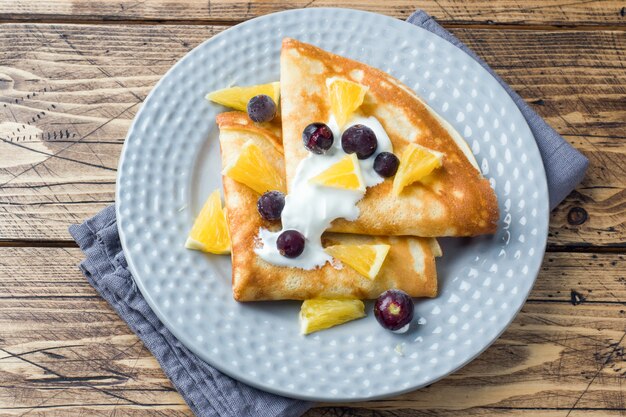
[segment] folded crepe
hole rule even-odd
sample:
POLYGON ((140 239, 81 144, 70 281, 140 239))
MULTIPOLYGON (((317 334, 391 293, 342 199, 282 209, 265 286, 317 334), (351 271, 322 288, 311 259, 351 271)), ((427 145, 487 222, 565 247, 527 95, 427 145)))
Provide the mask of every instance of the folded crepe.
POLYGON ((358 204, 360 215, 356 221, 336 219, 329 230, 337 232, 383 235, 408 235, 429 237, 450 236, 471 236, 495 232, 499 216, 496 196, 489 183, 480 173, 476 162, 467 144, 455 129, 437 114, 411 90, 390 75, 362 63, 333 54, 309 44, 287 38, 283 40, 281 56, 281 109, 283 128, 283 141, 286 164, 287 186, 290 187, 300 161, 307 157, 308 152, 302 145, 302 132, 307 125, 314 122, 328 123, 331 114, 327 80, 337 76, 370 87, 356 115, 376 117, 390 138, 395 153, 399 158, 408 143, 413 142, 444 154, 442 166, 420 181, 406 187, 398 197, 392 193, 392 178, 368 189, 366 195, 358 204))
MULTIPOLYGON (((401 289, 414 297, 434 297, 437 292, 437 278, 434 258, 442 255, 436 239, 428 238, 368 236, 330 233, 323 236, 322 240, 325 246, 339 244, 364 244, 385 243, 391 245, 388 255, 377 277, 373 280, 362 276, 349 266, 326 264, 318 269, 308 270, 272 265, 259 257, 254 251, 259 229, 280 230, 280 222, 268 222, 258 214, 256 206, 259 194, 247 186, 223 175, 225 204, 232 244, 232 282, 234 298, 239 301, 279 300, 288 299, 302 300, 320 297, 326 298, 351 297, 362 299, 376 298, 384 291, 391 288, 401 289)), ((260 148, 267 159, 278 172, 284 173, 284 160, 279 122, 261 124, 253 123, 243 112, 228 112, 217 115, 217 123, 220 129, 220 141, 223 167, 236 159, 244 143, 251 141, 260 148)))

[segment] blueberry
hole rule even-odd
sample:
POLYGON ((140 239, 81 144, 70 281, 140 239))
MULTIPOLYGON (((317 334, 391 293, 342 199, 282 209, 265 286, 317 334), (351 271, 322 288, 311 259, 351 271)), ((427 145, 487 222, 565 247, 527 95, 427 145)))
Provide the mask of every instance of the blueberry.
POLYGON ((324 123, 312 123, 305 128, 302 134, 303 144, 308 150, 316 154, 323 154, 330 149, 334 141, 332 130, 324 123))
POLYGON ((365 159, 372 155, 377 150, 377 139, 375 133, 369 127, 360 124, 356 124, 345 130, 342 136, 341 141, 343 151, 349 154, 356 153, 358 159, 365 159))
POLYGON ((299 232, 295 230, 286 230, 280 234, 277 240, 277 248, 282 256, 289 258, 296 258, 303 252, 305 244, 305 239, 303 235, 299 232))
POLYGON ((275 104, 271 97, 264 95, 257 95, 250 99, 247 106, 247 110, 249 118, 255 122, 266 122, 270 121, 275 117, 277 109, 275 104))
POLYGON ((381 152, 375 157, 373 168, 380 176, 385 177, 391 177, 395 175, 398 169, 400 160, 393 153, 387 152, 381 152))
POLYGON ((414 304, 412 299, 408 294, 403 291, 395 289, 391 289, 381 294, 376 301, 374 307, 374 315, 381 326, 392 331, 400 330, 410 323, 413 318, 414 310, 414 304))
POLYGON ((262 218, 271 221, 280 219, 285 203, 285 197, 283 193, 279 191, 269 191, 260 196, 257 202, 257 209, 262 218))

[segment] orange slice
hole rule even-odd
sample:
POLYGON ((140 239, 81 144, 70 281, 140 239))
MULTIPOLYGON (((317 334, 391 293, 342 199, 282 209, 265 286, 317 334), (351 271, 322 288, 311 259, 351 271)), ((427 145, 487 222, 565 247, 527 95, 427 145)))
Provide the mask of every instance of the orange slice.
POLYGON ((222 208, 219 190, 215 190, 207 199, 200 213, 195 220, 193 226, 185 243, 185 248, 217 254, 230 254, 231 242, 226 219, 225 212, 222 208))
POLYGON ((404 151, 401 157, 399 167, 393 182, 393 193, 398 196, 405 187, 424 178, 437 168, 441 167, 443 159, 443 154, 414 143, 410 143, 404 151))
POLYGON ((271 97, 278 107, 280 94, 280 82, 274 82, 272 83, 243 87, 237 86, 218 90, 207 94, 206 99, 230 108, 246 112, 248 102, 252 97, 263 94, 271 97))
POLYGON ((328 82, 328 86, 330 97, 331 111, 337 122, 339 129, 343 127, 353 112, 360 107, 363 102, 365 95, 369 88, 360 84, 340 78, 333 78, 328 82))
POLYGON ((336 188, 352 190, 365 191, 365 184, 361 172, 359 163, 356 154, 349 154, 344 157, 324 171, 309 180, 310 183, 336 188))
POLYGON ((260 148, 251 141, 248 141, 242 146, 241 151, 237 159, 224 168, 223 175, 227 176, 249 187, 261 195, 267 191, 276 190, 286 193, 286 186, 283 178, 264 156, 260 148))
POLYGON ((361 300, 353 299, 310 299, 303 302, 300 313, 300 321, 301 333, 305 335, 351 321, 365 316, 364 304, 361 300))
POLYGON ((384 244, 374 244, 372 245, 337 245, 326 247, 325 251, 333 257, 348 265, 364 276, 370 279, 375 279, 379 272, 390 249, 390 245, 384 244))

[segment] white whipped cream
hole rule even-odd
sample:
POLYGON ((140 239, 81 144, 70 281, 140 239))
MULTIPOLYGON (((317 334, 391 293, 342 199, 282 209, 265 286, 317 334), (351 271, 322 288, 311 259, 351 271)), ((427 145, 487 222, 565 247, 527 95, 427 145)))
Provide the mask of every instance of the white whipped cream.
POLYGON ((309 183, 309 180, 336 163, 346 155, 341 146, 341 133, 355 124, 362 124, 373 130, 378 140, 376 152, 366 160, 358 160, 365 186, 370 187, 381 183, 384 179, 373 170, 374 159, 380 152, 393 152, 391 141, 379 121, 374 117, 353 116, 346 124, 343 130, 339 128, 332 114, 327 124, 333 132, 334 141, 332 147, 323 155, 310 154, 299 163, 281 216, 282 230, 277 233, 261 228, 258 235, 261 245, 254 250, 263 260, 275 265, 301 268, 308 270, 323 266, 333 258, 324 251, 321 242, 321 236, 334 219, 341 218, 353 221, 359 217, 359 210, 356 204, 364 196, 365 192, 327 187, 309 183), (306 238, 304 252, 296 258, 288 258, 280 255, 276 246, 276 240, 283 230, 293 230, 301 232, 306 238))

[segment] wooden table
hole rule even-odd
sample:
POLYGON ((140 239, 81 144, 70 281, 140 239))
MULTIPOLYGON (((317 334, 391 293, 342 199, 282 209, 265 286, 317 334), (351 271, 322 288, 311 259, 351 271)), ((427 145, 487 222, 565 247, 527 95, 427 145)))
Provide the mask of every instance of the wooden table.
MULTIPOLYGON (((117 162, 128 127, 149 91, 167 69, 197 44, 232 25, 252 17, 287 8, 339 5, 339 1, 136 0, 0 0, 0 269, 0 416, 63 416, 94 415, 119 416, 191 416, 191 412, 139 340, 87 283, 76 267, 82 256, 66 230, 70 224, 80 222, 113 202, 117 162)), ((552 213, 547 254, 537 283, 517 319, 493 346, 464 369, 422 390, 386 400, 313 409, 306 416, 626 416, 626 259, 626 4, 622 1, 556 0, 537 1, 525 0, 352 0, 340 5, 369 10, 404 19, 418 6, 429 12, 487 61, 508 82, 572 144, 590 158, 591 166, 583 183, 552 213)))

